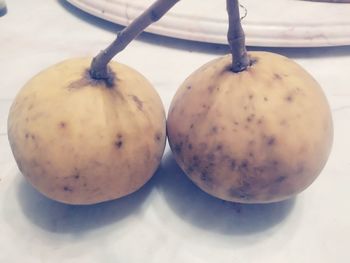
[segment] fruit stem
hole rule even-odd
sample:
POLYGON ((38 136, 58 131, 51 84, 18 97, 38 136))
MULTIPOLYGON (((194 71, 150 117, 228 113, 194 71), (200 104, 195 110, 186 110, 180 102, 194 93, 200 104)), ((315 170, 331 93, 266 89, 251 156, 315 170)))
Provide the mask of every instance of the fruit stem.
POLYGON ((245 42, 245 35, 241 24, 241 20, 239 10, 239 0, 226 0, 227 11, 229 19, 229 27, 227 37, 229 45, 231 50, 232 58, 232 71, 236 73, 246 70, 251 64, 251 62, 247 53, 245 42))
POLYGON ((113 75, 108 68, 108 64, 114 56, 120 52, 135 38, 146 28, 152 23, 157 21, 180 0, 158 0, 154 3, 139 16, 130 24, 118 33, 117 37, 112 44, 111 44, 105 49, 101 51, 98 55, 93 58, 90 69, 90 76, 94 79, 102 79, 107 81, 107 83, 113 82, 113 75))

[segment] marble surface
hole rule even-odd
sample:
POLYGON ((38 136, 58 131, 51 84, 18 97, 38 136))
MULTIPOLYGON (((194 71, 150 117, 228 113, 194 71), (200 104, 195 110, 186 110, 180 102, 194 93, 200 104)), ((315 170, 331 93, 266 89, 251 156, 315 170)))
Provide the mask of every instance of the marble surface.
MULTIPOLYGON (((242 7, 241 12, 242 18, 246 12, 243 24, 247 37, 247 44, 256 46, 293 47, 350 45, 350 4, 341 4, 293 0, 267 0, 263 1, 253 0, 241 0, 242 7)), ((158 23, 148 27, 147 31, 159 34, 183 39, 214 43, 226 43, 227 19, 227 14, 225 6, 226 1, 198 0, 181 1, 158 23)), ((107 20, 126 26, 155 0, 67 0, 76 6, 87 12, 107 20)))
MULTIPOLYGON (((335 131, 334 146, 328 163, 317 181, 295 199, 273 205, 240 205, 224 202, 204 194, 189 181, 174 162, 167 148, 160 168, 152 180, 138 192, 126 198, 94 206, 78 207, 63 205, 47 199, 35 191, 21 176, 16 166, 7 141, 6 124, 8 110, 15 95, 27 80, 42 69, 68 57, 94 55, 112 41, 120 27, 86 14, 62 1, 33 0, 29 1, 7 0, 8 13, 0 19, 0 231, 0 262, 53 263, 93 262, 164 263, 253 262, 344 263, 349 261, 350 211, 350 173, 349 149, 350 145, 350 92, 349 87, 350 47, 288 49, 248 48, 252 50, 267 50, 289 56, 306 68, 322 85, 332 108, 335 131)), ((167 109, 177 88, 190 73, 204 63, 227 52, 227 46, 177 40, 145 33, 135 41, 116 59, 139 70, 154 84, 167 109)))

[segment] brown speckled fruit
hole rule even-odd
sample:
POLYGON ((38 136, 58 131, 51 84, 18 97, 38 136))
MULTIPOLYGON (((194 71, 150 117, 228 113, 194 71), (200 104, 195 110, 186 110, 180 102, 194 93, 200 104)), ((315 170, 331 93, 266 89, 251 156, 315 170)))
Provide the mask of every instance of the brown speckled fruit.
POLYGON ((43 194, 55 200, 71 204, 91 204, 119 198, 137 190, 149 180, 159 165, 165 147, 165 112, 159 96, 148 81, 139 73, 124 65, 114 62, 110 62, 110 69, 116 76, 113 85, 107 86, 105 82, 92 79, 88 72, 91 60, 78 58, 64 61, 45 70, 30 80, 18 94, 11 108, 8 119, 8 135, 12 150, 20 170, 33 186, 43 194))
POLYGON ((195 72, 185 81, 176 94, 170 107, 167 124, 168 138, 176 160, 182 169, 196 185, 209 194, 225 200, 244 203, 264 203, 280 201, 291 197, 301 192, 313 182, 322 170, 329 156, 333 138, 333 129, 330 109, 326 99, 319 85, 309 74, 293 61, 283 56, 264 52, 252 52, 248 54, 254 62, 247 70, 237 73, 231 72, 231 56, 223 57, 210 62, 195 72))

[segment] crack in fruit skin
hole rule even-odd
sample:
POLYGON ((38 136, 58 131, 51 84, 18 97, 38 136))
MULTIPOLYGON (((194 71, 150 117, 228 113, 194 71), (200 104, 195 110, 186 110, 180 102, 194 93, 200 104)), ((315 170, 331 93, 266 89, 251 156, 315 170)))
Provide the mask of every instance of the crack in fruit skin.
POLYGON ((193 182, 203 190, 212 195, 225 200, 246 203, 265 203, 279 201, 292 197, 307 188, 317 177, 328 159, 333 139, 333 131, 331 113, 326 99, 321 89, 315 80, 297 64, 287 58, 267 52, 250 52, 250 57, 255 59, 255 63, 245 71, 238 73, 229 72, 230 56, 217 59, 205 65, 192 74, 183 84, 174 97, 169 110, 167 125, 169 143, 178 164, 193 182))

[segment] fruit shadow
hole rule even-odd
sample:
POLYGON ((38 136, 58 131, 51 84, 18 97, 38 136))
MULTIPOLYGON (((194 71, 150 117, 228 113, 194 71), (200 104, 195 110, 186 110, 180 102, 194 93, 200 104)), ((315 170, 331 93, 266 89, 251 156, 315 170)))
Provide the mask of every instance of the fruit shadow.
POLYGON ((167 154, 163 160, 161 171, 157 176, 157 181, 156 186, 162 194, 173 211, 182 219, 195 226, 211 232, 228 235, 247 235, 265 231, 283 222, 292 210, 295 204, 295 198, 280 202, 268 204, 241 204, 225 201, 212 197, 201 190, 191 181, 187 177, 176 163, 171 154, 167 154))
MULTIPOLYGON (((171 48, 184 50, 192 52, 199 52, 208 54, 219 55, 229 54, 230 50, 227 44, 208 43, 196 41, 181 39, 144 32, 138 38, 139 41, 145 42, 153 45, 164 46, 171 48)), ((246 48, 250 51, 263 51, 277 53, 294 59, 303 58, 332 57, 339 57, 350 54, 350 45, 345 45, 343 46, 315 47, 260 47, 249 46, 246 48)), ((58 3, 68 12, 77 17, 85 22, 113 33, 118 34, 116 33, 124 28, 124 27, 89 14, 83 11, 64 0, 58 0, 58 3)))
POLYGON ((153 178, 146 185, 136 192, 120 199, 109 201, 93 205, 70 205, 54 201, 43 195, 33 188, 31 184, 24 179, 22 175, 16 175, 21 178, 18 183, 17 191, 18 201, 24 215, 35 225, 49 232, 70 233, 80 233, 107 226, 107 225, 116 224, 124 219, 142 207, 142 206, 154 185, 153 178))
POLYGON ((1 8, 0 11, 0 17, 1 17, 7 14, 8 10, 7 11, 7 7, 3 7, 5 8, 1 8))

